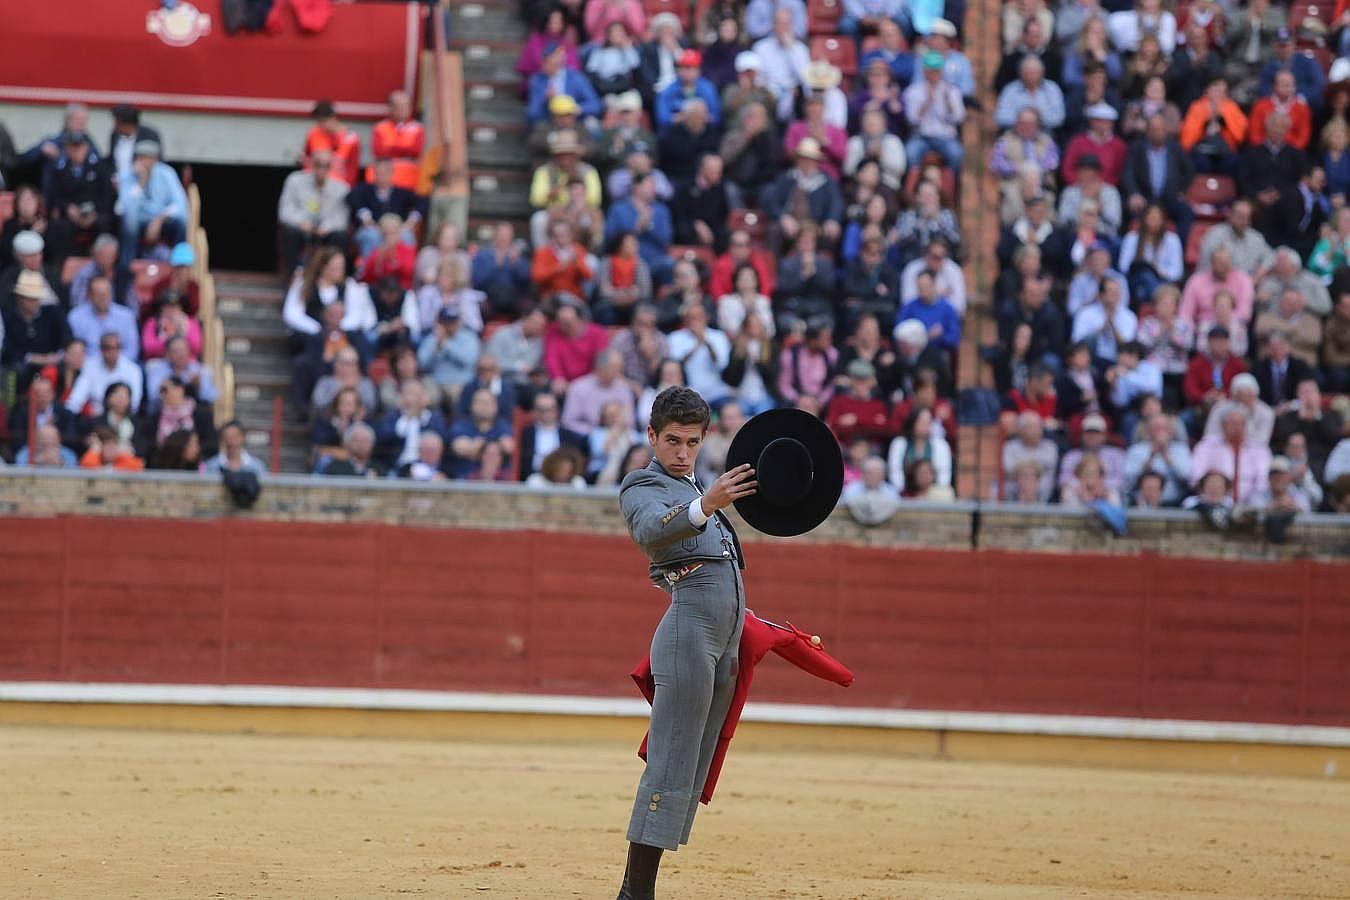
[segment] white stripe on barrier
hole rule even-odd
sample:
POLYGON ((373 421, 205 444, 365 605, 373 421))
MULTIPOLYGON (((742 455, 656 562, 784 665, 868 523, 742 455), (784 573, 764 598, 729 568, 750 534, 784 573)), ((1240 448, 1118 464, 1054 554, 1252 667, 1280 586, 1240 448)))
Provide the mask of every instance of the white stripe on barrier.
MULTIPOLYGON (((642 699, 379 689, 228 685, 195 685, 33 682, 0 682, 0 701, 343 708, 389 710, 477 712, 628 717, 646 717, 650 708, 642 699)), ((1212 741, 1350 747, 1350 728, 1321 726, 1087 716, 911 710, 766 703, 748 703, 741 721, 773 723, 1183 741, 1212 741)))

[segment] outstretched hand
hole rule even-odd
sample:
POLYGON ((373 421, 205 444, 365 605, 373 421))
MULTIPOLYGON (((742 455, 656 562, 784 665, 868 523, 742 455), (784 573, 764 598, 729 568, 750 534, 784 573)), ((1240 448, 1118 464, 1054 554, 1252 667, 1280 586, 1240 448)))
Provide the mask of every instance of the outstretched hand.
POLYGON ((748 462, 730 470, 721 475, 704 495, 701 502, 704 513, 709 516, 719 510, 731 505, 736 500, 754 494, 757 488, 757 482, 754 478, 755 472, 748 462))

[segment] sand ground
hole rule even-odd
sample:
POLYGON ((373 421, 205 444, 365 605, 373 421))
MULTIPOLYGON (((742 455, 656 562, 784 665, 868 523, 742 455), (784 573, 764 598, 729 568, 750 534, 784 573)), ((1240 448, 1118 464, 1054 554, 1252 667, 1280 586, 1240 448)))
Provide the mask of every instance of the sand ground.
MULTIPOLYGON (((4 726, 0 731, 0 898, 365 898, 394 897, 612 898, 621 872, 626 818, 640 765, 628 744, 555 745, 198 734, 4 726)), ((734 750, 713 806, 702 809, 689 848, 667 856, 658 893, 665 898, 1142 898, 1342 898, 1350 896, 1350 782, 954 762, 860 754, 776 753, 734 750)))

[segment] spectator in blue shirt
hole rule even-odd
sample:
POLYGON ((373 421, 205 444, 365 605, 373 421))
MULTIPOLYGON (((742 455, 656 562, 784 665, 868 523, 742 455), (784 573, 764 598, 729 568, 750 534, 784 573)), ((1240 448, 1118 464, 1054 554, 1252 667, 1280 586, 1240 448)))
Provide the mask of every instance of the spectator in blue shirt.
POLYGON ((116 333, 120 338, 124 354, 133 361, 139 357, 140 347, 136 314, 125 306, 112 302, 112 283, 106 275, 99 274, 90 279, 87 290, 88 301, 73 308, 67 318, 70 333, 85 342, 87 346, 96 346, 105 333, 116 333))
POLYGON ((924 269, 917 276, 915 282, 919 296, 906 299, 897 316, 896 323, 909 319, 916 319, 923 323, 927 330, 930 345, 937 345, 954 354, 958 351, 961 339, 961 319, 953 306, 943 297, 938 294, 932 273, 924 269))
POLYGON ((721 115, 720 99, 716 88, 708 79, 701 77, 702 55, 697 49, 686 49, 680 56, 677 63, 677 79, 657 95, 655 103, 655 119, 658 130, 664 130, 673 123, 680 121, 680 110, 686 100, 696 97, 704 102, 707 108, 710 124, 715 127, 720 123, 721 115))
POLYGON ((532 77, 529 85, 527 115, 527 121, 530 127, 549 118, 548 101, 556 95, 569 95, 579 106, 581 119, 598 118, 602 113, 602 106, 598 96, 588 79, 580 71, 566 67, 566 48, 559 42, 555 42, 546 47, 541 70, 532 77))
POLYGON ((511 427, 500 417, 497 397, 486 386, 475 391, 470 402, 470 415, 458 421, 450 430, 449 453, 446 462, 447 473, 453 478, 465 478, 477 469, 488 446, 494 444, 501 450, 503 457, 509 458, 514 450, 514 441, 511 427))
POLYGON ((619 234, 634 233, 638 239, 640 256, 647 265, 655 282, 665 285, 670 279, 672 264, 668 251, 673 239, 673 226, 668 206, 655 199, 655 181, 648 176, 635 181, 628 197, 613 204, 606 218, 605 235, 607 241, 614 241, 619 234))
POLYGON ((178 175, 172 167, 160 160, 160 145, 152 141, 139 141, 134 148, 133 178, 120 186, 119 202, 122 218, 121 253, 123 266, 129 264, 142 244, 151 245, 166 243, 171 246, 185 240, 188 208, 187 198, 178 175))
POLYGON ((1314 58, 1296 51, 1292 37, 1288 29, 1280 29, 1276 37, 1270 59, 1261 71, 1257 93, 1261 97, 1269 96, 1273 91, 1273 83, 1276 72, 1289 69, 1295 76, 1296 91, 1314 112, 1320 108, 1326 83, 1326 76, 1314 58))
POLYGON ((495 227, 491 245, 480 248, 473 258, 471 269, 471 286, 486 295, 492 314, 515 317, 518 313, 520 301, 528 297, 530 286, 530 261, 522 243, 517 241, 512 224, 501 222, 495 227))

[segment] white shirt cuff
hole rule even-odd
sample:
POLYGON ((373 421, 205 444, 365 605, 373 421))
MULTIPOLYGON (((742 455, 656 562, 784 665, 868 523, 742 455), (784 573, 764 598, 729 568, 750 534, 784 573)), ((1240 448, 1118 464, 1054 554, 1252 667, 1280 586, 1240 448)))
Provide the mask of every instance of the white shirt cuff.
POLYGON ((688 511, 689 522, 697 529, 702 529, 707 522, 709 517, 703 513, 701 501, 701 497, 690 503, 688 511))

